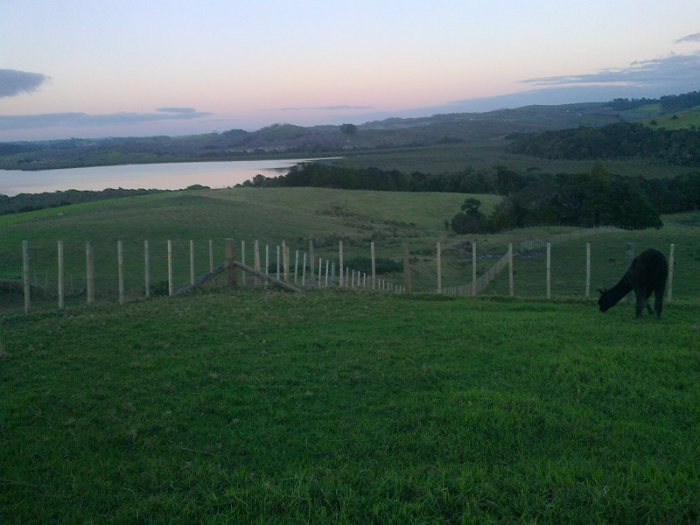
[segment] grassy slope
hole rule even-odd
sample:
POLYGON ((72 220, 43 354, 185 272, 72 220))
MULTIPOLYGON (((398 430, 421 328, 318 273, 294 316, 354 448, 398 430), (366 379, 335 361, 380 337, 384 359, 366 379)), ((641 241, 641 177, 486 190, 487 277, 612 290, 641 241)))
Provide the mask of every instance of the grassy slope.
POLYGON ((0 520, 4 523, 92 522, 323 523, 424 523, 545 522, 588 523, 695 522, 700 514, 700 403, 697 303, 670 306, 663 320, 633 320, 630 308, 616 308, 603 315, 584 302, 542 302, 522 300, 430 300, 389 295, 318 293, 303 295, 237 291, 134 303, 123 307, 75 308, 66 313, 0 316, 0 441, 0 520))

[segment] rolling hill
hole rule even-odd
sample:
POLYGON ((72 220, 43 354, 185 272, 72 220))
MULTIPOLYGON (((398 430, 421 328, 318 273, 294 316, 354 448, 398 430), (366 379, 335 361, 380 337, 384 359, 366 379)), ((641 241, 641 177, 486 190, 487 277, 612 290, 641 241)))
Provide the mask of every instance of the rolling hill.
POLYGON ((165 136, 138 138, 79 139, 33 142, 0 142, 0 169, 36 170, 69 167, 141 163, 195 161, 339 154, 347 155, 400 148, 474 143, 494 140, 518 133, 531 133, 581 127, 597 127, 618 122, 655 118, 665 113, 665 107, 676 108, 680 106, 651 100, 637 103, 625 99, 602 103, 587 103, 545 106, 533 106, 480 113, 439 114, 421 118, 394 118, 357 125, 300 127, 290 124, 277 124, 251 132, 237 129, 219 133, 180 137, 165 136))

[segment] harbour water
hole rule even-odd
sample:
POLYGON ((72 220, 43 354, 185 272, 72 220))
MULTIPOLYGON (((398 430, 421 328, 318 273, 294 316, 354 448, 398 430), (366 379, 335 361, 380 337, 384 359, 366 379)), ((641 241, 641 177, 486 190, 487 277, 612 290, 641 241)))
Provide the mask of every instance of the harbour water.
POLYGON ((36 193, 62 191, 73 189, 98 191, 110 188, 178 190, 197 184, 214 188, 232 187, 248 180, 259 174, 270 177, 286 174, 292 166, 302 162, 308 162, 321 159, 284 159, 276 160, 205 162, 107 166, 34 171, 0 170, 0 195, 14 196, 21 193, 36 193))

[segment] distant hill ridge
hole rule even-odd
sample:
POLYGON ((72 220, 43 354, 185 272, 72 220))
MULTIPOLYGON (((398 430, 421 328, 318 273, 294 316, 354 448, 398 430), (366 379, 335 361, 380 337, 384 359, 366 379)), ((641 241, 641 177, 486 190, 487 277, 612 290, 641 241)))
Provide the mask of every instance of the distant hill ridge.
POLYGON ((0 168, 30 170, 103 165, 196 161, 340 154, 394 148, 483 141, 506 137, 513 134, 532 133, 582 127, 600 127, 610 124, 651 118, 700 106, 700 92, 686 94, 663 97, 659 99, 618 99, 608 102, 526 107, 479 113, 437 114, 429 117, 411 118, 393 118, 356 125, 302 127, 289 124, 277 124, 251 132, 235 129, 224 132, 180 137, 161 136, 134 138, 77 139, 33 142, 0 142, 0 168))

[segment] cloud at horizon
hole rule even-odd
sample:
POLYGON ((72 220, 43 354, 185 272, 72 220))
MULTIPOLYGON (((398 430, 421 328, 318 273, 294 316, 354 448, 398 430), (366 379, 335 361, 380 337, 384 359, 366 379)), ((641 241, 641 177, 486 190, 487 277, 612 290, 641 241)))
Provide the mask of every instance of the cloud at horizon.
POLYGON ((697 83, 700 78, 700 53, 680 55, 675 54, 664 58, 633 62, 627 68, 615 69, 605 69, 594 73, 578 75, 568 75, 527 79, 520 82, 536 86, 610 85, 651 86, 667 86, 671 88, 687 81, 693 81, 697 83))
POLYGON ((531 89, 498 96, 458 100, 434 109, 441 111, 487 111, 504 108, 512 108, 530 105, 562 104, 588 102, 603 102, 619 98, 657 98, 661 96, 686 93, 700 89, 700 52, 688 54, 675 54, 662 58, 633 62, 627 68, 611 69, 604 69, 597 72, 577 75, 566 75, 534 78, 522 80, 519 84, 531 86, 531 89))
POLYGON ((194 115, 205 116, 209 114, 198 114, 194 108, 182 107, 162 107, 156 109, 156 111, 173 114, 185 116, 192 116, 194 115))
POLYGON ((17 96, 23 93, 31 93, 35 91, 42 85, 50 80, 50 77, 39 73, 33 73, 9 69, 0 69, 0 98, 17 96))
POLYGON ((373 109, 372 106, 352 105, 330 105, 328 106, 318 106, 296 107, 284 107, 279 109, 282 111, 310 111, 308 110, 317 111, 334 111, 357 110, 368 110, 373 109))
POLYGON ((173 120, 188 120, 205 118, 213 114, 208 112, 199 112, 192 108, 159 108, 157 113, 128 113, 124 112, 109 114, 90 114, 77 112, 55 113, 31 115, 0 115, 0 130, 27 129, 34 129, 46 127, 73 127, 78 128, 112 126, 131 125, 156 121, 173 120))
POLYGON ((674 42, 675 44, 686 43, 692 43, 696 42, 700 43, 700 33, 696 33, 694 34, 688 35, 679 39, 674 42))

